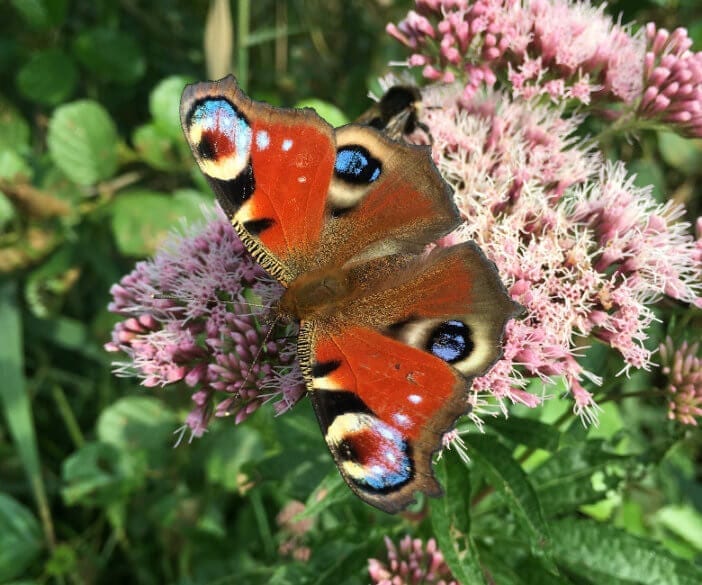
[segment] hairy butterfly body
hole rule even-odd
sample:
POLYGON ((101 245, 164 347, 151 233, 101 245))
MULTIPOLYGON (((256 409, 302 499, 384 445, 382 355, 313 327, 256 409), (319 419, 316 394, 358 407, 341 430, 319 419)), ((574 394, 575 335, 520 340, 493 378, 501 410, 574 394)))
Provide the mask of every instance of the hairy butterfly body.
POLYGON ((400 140, 421 128, 431 140, 429 129, 419 118, 423 108, 423 102, 422 95, 418 87, 407 85, 394 85, 387 90, 378 101, 356 119, 356 123, 368 125, 382 131, 391 138, 395 140, 400 140))
POLYGON ((187 86, 181 102, 181 122, 195 158, 242 241, 257 261, 286 287, 278 310, 300 324, 298 355, 316 415, 332 455, 346 483, 361 499, 386 512, 397 512, 413 501, 416 490, 435 496, 442 492, 432 472, 432 454, 440 448, 442 437, 468 409, 467 394, 472 377, 483 374, 499 358, 504 327, 517 308, 505 291, 494 266, 472 242, 423 253, 427 245, 458 226, 460 218, 449 191, 424 148, 397 142, 370 126, 351 124, 335 130, 310 109, 299 110, 275 108, 249 99, 231 78, 187 86))

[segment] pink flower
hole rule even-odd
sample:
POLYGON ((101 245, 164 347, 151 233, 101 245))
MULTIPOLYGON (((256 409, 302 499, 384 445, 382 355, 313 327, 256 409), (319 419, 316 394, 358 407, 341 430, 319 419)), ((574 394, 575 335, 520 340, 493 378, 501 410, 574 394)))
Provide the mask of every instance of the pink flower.
POLYGON ((603 6, 594 7, 588 2, 576 2, 565 0, 468 0, 460 1, 447 0, 434 2, 417 2, 417 12, 411 11, 406 19, 397 25, 388 25, 388 32, 413 51, 408 64, 424 66, 425 76, 433 80, 441 78, 444 71, 449 71, 463 81, 469 99, 481 87, 492 88, 501 74, 507 74, 512 86, 513 95, 528 98, 544 95, 557 102, 572 100, 587 104, 604 96, 627 103, 632 102, 641 94, 644 46, 642 35, 630 35, 628 28, 615 23, 604 11, 603 6))
POLYGON ((111 290, 114 299, 108 308, 125 319, 115 325, 107 350, 124 353, 129 361, 115 363, 118 375, 136 375, 146 387, 165 386, 180 383, 192 389, 194 406, 185 422, 195 437, 203 434, 212 416, 234 415, 236 424, 243 421, 265 401, 277 398, 275 407, 278 412, 286 411, 302 396, 304 389, 301 373, 293 361, 296 351, 293 342, 277 337, 271 338, 272 300, 280 296, 282 289, 268 277, 246 252, 226 219, 220 215, 199 232, 174 237, 149 261, 140 263, 111 290), (247 301, 253 296, 261 301, 261 306, 247 301))
POLYGON ((702 52, 691 53, 692 41, 684 28, 679 28, 670 33, 665 29, 659 29, 653 22, 646 25, 647 51, 645 55, 644 88, 637 112, 641 117, 658 119, 677 127, 682 134, 695 137, 702 136, 702 52))
POLYGON ((573 396, 575 413, 594 421, 598 409, 583 382, 599 383, 599 376, 584 369, 580 359, 593 341, 599 340, 621 353, 627 368, 650 368, 651 354, 643 344, 654 316, 650 305, 664 295, 691 303, 698 301, 702 286, 698 247, 681 218, 683 208, 671 204, 661 205, 654 200, 649 189, 637 188, 622 163, 607 163, 572 137, 580 120, 560 117, 561 109, 518 100, 496 93, 468 101, 458 87, 452 94, 442 89, 424 90, 428 106, 424 119, 433 137, 434 157, 442 174, 452 188, 464 222, 444 243, 475 240, 495 263, 513 298, 527 310, 523 317, 508 324, 503 358, 486 375, 473 382, 473 392, 534 407, 544 398, 526 391, 528 380, 535 377, 547 382, 563 377, 573 396))
POLYGON ((387 550, 387 561, 384 562, 376 559, 369 559, 369 572, 372 582, 379 585, 428 585, 432 584, 453 585, 458 585, 445 562, 442 553, 438 548, 434 539, 430 539, 425 545, 420 539, 411 539, 408 534, 400 542, 398 548, 388 537, 384 537, 387 550))
POLYGON ((702 360, 699 355, 700 342, 689 344, 685 341, 677 347, 669 336, 660 347, 662 370, 669 380, 666 389, 669 401, 668 418, 686 425, 698 426, 698 421, 702 416, 702 360))

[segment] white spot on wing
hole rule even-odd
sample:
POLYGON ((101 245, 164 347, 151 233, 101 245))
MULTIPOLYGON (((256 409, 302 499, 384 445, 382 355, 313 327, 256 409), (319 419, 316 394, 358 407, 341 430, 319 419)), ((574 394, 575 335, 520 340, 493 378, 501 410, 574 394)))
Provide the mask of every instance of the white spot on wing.
POLYGON ((414 404, 418 404, 422 402, 422 397, 418 395, 414 394, 412 394, 408 396, 408 400, 414 404))
POLYGON ((265 150, 268 148, 270 141, 270 137, 267 131, 261 130, 256 133, 256 144, 259 150, 265 150))
POLYGON ((282 143, 282 150, 286 152, 290 150, 292 148, 293 142, 291 139, 284 139, 282 143))
POLYGON ((399 413, 395 413, 393 417, 396 423, 401 426, 405 426, 409 424, 410 421, 408 416, 404 414, 399 413))
POLYGON ((301 183, 306 183, 307 179, 307 177, 303 176, 299 176, 297 179, 298 182, 301 183))

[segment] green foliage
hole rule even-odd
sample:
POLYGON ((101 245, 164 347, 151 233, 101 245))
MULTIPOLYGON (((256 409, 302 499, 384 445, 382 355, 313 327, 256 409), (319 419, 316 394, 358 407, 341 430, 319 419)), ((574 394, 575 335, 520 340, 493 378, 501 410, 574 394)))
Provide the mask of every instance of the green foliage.
MULTIPOLYGON (((406 514, 391 518, 359 502, 338 477, 308 402, 281 418, 264 407, 242 426, 220 419, 203 438, 190 442, 176 433, 192 404, 173 389, 147 389, 111 374, 110 356, 102 350, 115 318, 108 313, 109 288, 185 220, 196 224, 213 197, 194 166, 180 128, 178 105, 184 84, 207 76, 202 41, 208 1, 168 0, 157 3, 50 0, 12 0, 4 4, 0 28, 0 484, 0 583, 312 583, 367 584, 367 560, 384 557, 383 536, 435 538, 453 574, 463 583, 511 585, 694 584, 702 582, 702 485, 695 464, 700 458, 700 435, 682 434, 662 423, 661 406, 643 401, 634 408, 611 404, 599 430, 583 428, 557 399, 539 411, 513 408, 508 419, 489 420, 485 434, 465 434, 469 464, 448 450, 436 466, 446 496, 422 502, 406 514), (286 524, 278 516, 294 500, 306 508, 286 524), (309 531, 296 535, 293 522, 311 522, 309 531)), ((409 3, 276 0, 246 4, 251 20, 247 39, 237 40, 237 58, 247 57, 251 95, 282 103, 312 106, 336 126, 351 120, 367 107, 366 89, 391 61, 407 55, 380 31, 411 8, 409 3)), ((640 153, 627 143, 612 145, 618 156, 637 158, 640 184, 653 184, 661 201, 672 193, 688 201, 701 167, 699 143, 662 132, 642 138, 640 153)), ((694 38, 702 39, 702 17, 694 1, 622 1, 612 3, 630 19, 643 14, 662 22, 688 22, 694 38)), ((653 374, 643 373, 622 390, 642 390, 656 383, 653 374)), ((589 355, 591 371, 616 371, 621 365, 598 362, 596 349, 589 355)), ((544 391, 559 394, 563 387, 553 384, 544 391)))

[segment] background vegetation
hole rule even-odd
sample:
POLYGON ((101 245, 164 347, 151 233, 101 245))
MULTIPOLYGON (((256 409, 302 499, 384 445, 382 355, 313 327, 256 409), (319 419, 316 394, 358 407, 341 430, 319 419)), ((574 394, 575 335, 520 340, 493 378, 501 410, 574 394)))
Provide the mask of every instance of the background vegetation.
MULTIPOLYGON (((390 61, 406 57, 402 48, 383 33, 386 22, 399 20, 411 6, 408 2, 345 0, 272 0, 232 3, 229 21, 224 3, 201 0, 7 0, 0 5, 0 347, 0 565, 0 583, 367 583, 367 559, 384 555, 383 536, 436 536, 447 557, 463 558, 465 548, 477 546, 496 583, 694 584, 702 581, 702 483, 700 434, 665 422, 665 406, 658 403, 606 403, 599 428, 586 429, 577 421, 556 425, 570 404, 556 400, 537 412, 516 409, 509 421, 488 421, 488 434, 468 437, 474 465, 470 473, 456 457, 445 457, 439 465, 440 477, 462 477, 429 509, 394 519, 360 503, 341 485, 307 401, 277 420, 265 407, 240 428, 221 420, 201 439, 173 450, 174 435, 190 405, 188 393, 146 389, 111 374, 111 356, 102 349, 117 318, 107 313, 110 286, 158 246, 164 235, 183 221, 201 222, 201 205, 213 198, 194 167, 177 119, 180 93, 186 82, 233 70, 254 98, 287 105, 311 98, 337 121, 352 119, 367 107, 366 93, 390 61), (292 500, 305 501, 312 528, 302 534, 277 514, 292 500), (471 535, 449 532, 457 516, 471 535), (558 566, 563 577, 544 580, 544 570, 558 566), (606 524, 574 522, 578 516, 610 521, 606 524), (206 28, 210 9, 225 10, 206 28)), ((701 213, 698 182, 702 169, 701 142, 651 133, 636 142, 612 144, 612 156, 636 161, 632 166, 661 196, 686 202, 692 219, 701 213)), ((641 23, 652 20, 665 27, 687 26, 698 50, 702 47, 702 10, 696 0, 610 1, 607 11, 641 23)), ((655 384, 656 372, 638 374, 625 383, 631 392, 655 384)), ((651 332, 654 345, 662 339, 667 322, 651 332)))

